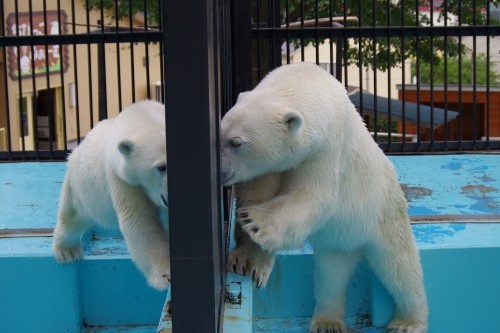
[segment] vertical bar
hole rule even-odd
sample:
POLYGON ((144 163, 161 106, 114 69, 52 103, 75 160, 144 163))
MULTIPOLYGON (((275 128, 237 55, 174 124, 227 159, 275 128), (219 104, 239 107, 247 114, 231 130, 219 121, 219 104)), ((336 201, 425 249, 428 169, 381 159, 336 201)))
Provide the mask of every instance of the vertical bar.
MULTIPOLYGON (((348 41, 345 27, 347 26, 347 12, 348 10, 347 1, 343 1, 343 36, 343 46, 339 47, 343 49, 343 54, 342 58, 337 56, 337 60, 338 59, 343 59, 344 69, 344 85, 347 90, 348 86, 348 53, 349 41, 348 41)), ((336 67, 339 69, 339 72, 342 68, 342 65, 336 67)), ((338 53, 342 52, 338 46, 337 51, 338 53)), ((342 74, 340 73, 338 78, 342 78, 342 74)))
POLYGON ((146 83, 146 88, 147 98, 150 99, 151 97, 151 91, 150 86, 151 88, 150 69, 149 48, 149 37, 148 33, 149 29, 149 25, 148 21, 149 19, 148 14, 148 10, 146 0, 144 0, 143 3, 144 22, 144 26, 143 28, 146 33, 144 42, 145 46, 145 51, 146 83))
MULTIPOLYGON (((387 119, 388 144, 387 150, 390 151, 392 150, 391 143, 392 145, 392 97, 391 88, 392 84, 391 77, 391 69, 392 67, 391 56, 387 56, 387 73, 388 77, 387 81, 388 101, 387 106, 388 110, 387 119)), ((387 26, 390 27, 392 26, 391 15, 391 3, 388 1, 386 4, 387 26)), ((387 33, 386 41, 389 48, 391 47, 391 37, 387 33)), ((403 62, 404 65, 404 59, 403 62)))
POLYGON ((285 14, 286 34, 286 56, 287 64, 290 64, 291 56, 290 52, 290 48, 291 44, 290 45, 289 29, 288 31, 290 24, 290 12, 289 8, 290 4, 290 0, 285 0, 285 14))
POLYGON ((234 83, 233 86, 233 99, 235 100, 240 92, 251 90, 252 86, 252 51, 251 20, 251 1, 232 0, 231 3, 233 33, 232 34, 232 55, 233 69, 232 78, 234 83))
POLYGON ((362 6, 362 1, 358 0, 358 18, 359 16, 358 25, 358 58, 359 64, 358 68, 359 68, 358 72, 359 78, 360 103, 359 112, 362 117, 364 116, 363 89, 364 91, 363 84, 363 65, 362 42, 362 35, 361 28, 363 23, 362 6))
MULTIPOLYGON (((8 158, 11 159, 12 157, 12 145, 11 124, 10 120, 11 112, 8 98, 5 98, 4 105, 0 105, 0 107, 5 107, 6 117, 6 126, 8 135, 6 136, 7 140, 7 144, 8 158)), ((4 4, 3 1, 0 1, 0 16, 4 18, 5 16, 4 4)), ((3 69, 3 81, 4 83, 8 82, 8 71, 3 69)), ((2 47, 2 55, 5 62, 7 58, 7 47, 2 47)), ((1 37, 6 35, 5 24, 2 24, 0 28, 1 37)), ((5 97, 9 96, 9 85, 5 83, 5 97)))
MULTIPOLYGON (((485 111, 485 131, 486 149, 489 150, 490 148, 490 83, 490 59, 491 49, 490 45, 491 39, 491 31, 489 31, 486 37, 486 98, 486 103, 484 113, 485 111)), ((486 25, 489 27, 491 23, 490 8, 490 4, 487 5, 486 21, 486 25)))
MULTIPOLYGON (((35 76, 35 57, 31 56, 31 64, 32 71, 31 76, 33 96, 33 117, 34 123, 33 127, 34 129, 35 143, 34 147, 36 152, 37 158, 39 158, 39 149, 40 151, 38 136, 38 130, 37 132, 38 124, 38 116, 39 112, 38 107, 38 95, 35 76)), ((33 36, 33 14, 32 1, 30 0, 28 4, 28 8, 30 25, 30 35, 33 36)), ((34 46, 32 43, 30 46, 31 55, 34 55, 35 53, 34 46)))
MULTIPOLYGON (((476 59, 477 55, 477 37, 475 31, 473 35, 473 44, 471 58, 471 80, 473 99, 473 110, 472 131, 472 135, 473 149, 477 149, 478 125, 478 118, 477 95, 477 78, 476 74, 477 68, 477 63, 476 59)), ((476 9, 477 11, 476 1, 474 0, 472 2, 473 11, 472 12, 473 16, 472 20, 472 24, 474 27, 478 24, 476 19, 477 15, 476 9)), ((487 7, 489 4, 487 2, 487 7)))
POLYGON ((220 114, 216 107, 216 103, 215 40, 213 25, 215 4, 213 0, 172 0, 163 3, 163 42, 165 62, 164 68, 167 124, 167 131, 169 209, 172 295, 172 323, 174 332, 199 332, 214 333, 219 331, 219 319, 222 303, 221 242, 220 227, 222 223, 219 190, 218 152, 219 148, 217 135, 220 114), (179 66, 180 63, 189 63, 191 66, 179 66))
MULTIPOLYGON (((135 95, 136 91, 135 82, 135 60, 134 43, 132 40, 130 43, 130 63, 131 85, 131 91, 132 103, 135 103, 136 100, 135 95)), ((133 36, 133 20, 132 5, 132 1, 129 1, 129 31, 131 36, 133 36)))
MULTIPOLYGON (((76 111, 75 114, 77 139, 77 144, 80 144, 81 131, 80 126, 80 121, 79 98, 79 90, 78 75, 77 49, 76 42, 73 46, 73 65, 75 93, 75 107, 76 111)), ((75 0, 72 0, 71 6, 72 20, 72 34, 75 35, 76 33, 76 25, 75 0)))
MULTIPOLYGON (((117 79, 117 83, 118 105, 118 109, 120 113, 123 108, 122 93, 122 88, 121 81, 122 83, 121 71, 121 67, 120 44, 118 40, 119 39, 117 39, 115 47, 116 47, 116 51, 117 79)), ((120 27, 119 24, 120 21, 119 16, 119 5, 118 0, 115 0, 114 7, 115 7, 115 11, 114 15, 116 19, 115 20, 115 31, 118 33, 120 27)))
POLYGON ((305 11, 305 7, 304 0, 300 0, 300 14, 301 20, 300 18, 301 28, 300 46, 301 48, 301 60, 302 62, 305 61, 305 41, 303 32, 304 32, 305 11))
MULTIPOLYGON (((46 106, 47 110, 53 110, 54 102, 54 97, 52 94, 50 75, 48 68, 49 68, 49 55, 48 51, 49 47, 48 43, 44 43, 45 51, 45 65, 46 69, 45 73, 46 89, 47 92, 46 97, 46 106)), ((48 117, 49 121, 48 125, 49 129, 49 148, 50 154, 52 157, 54 148, 53 146, 54 138, 53 131, 54 133, 54 127, 55 121, 53 112, 48 111, 48 117)), ((47 10, 47 4, 45 0, 43 2, 43 13, 45 25, 44 26, 44 35, 48 35, 48 28, 47 21, 48 23, 47 10)))
POLYGON ((315 30, 314 28, 315 35, 314 39, 315 43, 315 62, 318 66, 320 61, 319 50, 320 46, 318 34, 319 21, 319 17, 318 0, 314 0, 314 10, 315 30))
MULTIPOLYGON (((93 128, 94 124, 94 118, 93 93, 92 68, 92 50, 91 45, 89 40, 87 44, 88 74, 88 85, 89 99, 88 103, 89 107, 89 112, 90 128, 93 128)), ((86 1, 86 20, 87 34, 90 34, 90 5, 89 1, 86 1)))
MULTIPOLYGON (((377 77, 377 37, 375 37, 375 32, 372 30, 373 34, 372 44, 373 50, 373 61, 372 65, 373 75, 373 103, 374 107, 373 114, 373 124, 374 140, 378 143, 378 121, 379 123, 378 107, 377 102, 378 104, 377 77)), ((372 0, 372 28, 373 29, 377 26, 376 17, 376 0, 372 0)), ((367 90, 370 90, 369 84, 367 84, 367 90)), ((366 70, 369 70, 368 66, 366 70)))
POLYGON ((106 69, 105 44, 103 40, 97 44, 98 50, 98 69, 99 67, 98 76, 98 89, 99 111, 99 121, 103 120, 108 118, 107 105, 107 97, 106 74, 106 69))
MULTIPOLYGON (((458 119, 458 141, 459 145, 458 150, 462 150, 463 130, 463 121, 462 98, 462 41, 462 34, 460 33, 458 37, 458 111, 459 112, 458 119)), ((458 13, 459 27, 461 31, 462 25, 462 4, 460 0, 458 3, 458 13)))
MULTIPOLYGON (((67 127, 66 118, 65 81, 65 77, 64 73, 66 69, 65 68, 66 64, 65 63, 63 54, 65 50, 62 43, 59 43, 59 49, 61 56, 60 81, 61 79, 61 108, 62 106, 61 118, 63 130, 63 143, 64 141, 63 147, 56 146, 58 150, 67 150, 67 127)), ((62 18, 61 0, 57 0, 58 25, 58 34, 62 36, 62 29, 63 25, 62 18)), ((53 112, 57 112, 56 107, 54 102, 52 106, 53 108, 53 112)), ((58 132, 56 128, 55 130, 56 134, 58 132)), ((35 126, 35 134, 37 132, 35 126)), ((54 154, 50 157, 54 158, 54 154)))
MULTIPOLYGON (((21 139, 21 146, 23 154, 23 157, 25 157, 26 145, 24 136, 23 113, 22 115, 23 104, 22 106, 23 92, 21 74, 21 68, 20 64, 21 62, 21 46, 19 45, 15 47, 17 47, 17 55, 18 85, 18 92, 19 96, 18 103, 18 117, 20 126, 19 131, 21 139)), ((15 3, 15 11, 16 33, 17 38, 20 36, 19 27, 19 12, 18 1, 16 0, 15 3)), ((26 121, 28 121, 29 117, 26 117, 26 121)), ((29 122, 28 124, 28 131, 29 129, 29 122)))
MULTIPOLYGON (((405 38, 403 35, 401 38, 401 54, 403 55, 402 60, 402 94, 401 92, 402 98, 402 111, 401 115, 402 127, 401 125, 402 131, 402 151, 406 151, 406 75, 405 54, 406 50, 405 45, 405 38)), ((401 22, 401 26, 405 26, 405 11, 404 2, 401 2, 401 18, 400 16, 401 22)), ((410 72, 410 80, 411 78, 411 70, 410 72)))
MULTIPOLYGON (((420 64, 421 60, 420 45, 420 40, 419 36, 415 36, 416 42, 416 71, 417 75, 416 90, 417 98, 416 96, 417 108, 417 120, 416 118, 417 126, 417 151, 421 150, 420 149, 421 137, 421 116, 420 111, 421 113, 420 102, 421 102, 420 95, 420 87, 421 81, 419 76, 421 72, 420 64)), ((419 26, 419 14, 420 16, 419 9, 420 4, 417 0, 416 5, 416 26, 419 26)))
MULTIPOLYGON (((267 72, 277 67, 281 66, 282 62, 281 57, 281 40, 275 36, 274 28, 271 33, 271 39, 269 42, 269 64, 267 70, 267 72)), ((276 28, 280 27, 280 0, 270 0, 268 7, 268 23, 267 27, 276 28)))
MULTIPOLYGON (((450 139, 448 119, 448 41, 447 30, 445 30, 444 37, 444 56, 443 54, 444 62, 444 75, 443 79, 444 87, 444 129, 444 150, 448 150, 448 142, 450 139)), ((447 27, 448 25, 448 5, 445 0, 444 4, 444 26, 447 27)))
MULTIPOLYGON (((434 142, 434 60, 433 62, 434 54, 434 40, 433 36, 430 36, 430 60, 431 58, 430 65, 430 86, 429 90, 430 96, 430 126, 429 130, 430 134, 430 149, 433 150, 434 142)), ((431 0, 429 4, 430 8, 430 22, 432 28, 434 25, 434 2, 435 1, 431 0)))

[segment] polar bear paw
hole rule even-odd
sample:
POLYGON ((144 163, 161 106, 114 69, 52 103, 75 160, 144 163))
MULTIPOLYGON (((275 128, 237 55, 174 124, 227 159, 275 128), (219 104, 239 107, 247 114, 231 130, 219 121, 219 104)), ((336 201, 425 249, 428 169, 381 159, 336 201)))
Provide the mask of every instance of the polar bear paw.
POLYGON ((167 289, 170 284, 170 266, 167 261, 166 263, 158 264, 154 266, 150 274, 148 274, 148 282, 150 286, 154 288, 159 290, 163 290, 167 289))
POLYGON ((388 333, 427 333, 427 327, 425 324, 419 323, 409 322, 402 320, 398 320, 396 319, 391 322, 388 326, 385 332, 388 333))
POLYGON ((346 325, 342 321, 333 319, 319 318, 317 319, 313 319, 311 323, 309 328, 308 333, 347 333, 346 325))
POLYGON ((236 247, 228 256, 227 261, 227 270, 234 273, 246 276, 251 276, 253 281, 258 288, 265 287, 273 268, 274 260, 274 254, 270 253, 267 253, 253 247, 244 245, 236 247))
POLYGON ((63 248, 55 245, 53 249, 55 258, 60 264, 64 264, 69 263, 80 260, 83 258, 83 250, 81 246, 74 247, 68 248, 63 248))
POLYGON ((281 233, 277 231, 271 222, 265 218, 269 215, 255 207, 248 207, 246 208, 241 208, 237 210, 237 222, 241 225, 243 230, 249 235, 251 239, 265 250, 270 251, 274 251, 283 246, 280 237, 281 233))
POLYGON ((163 291, 161 290, 166 290, 170 284, 170 275, 169 273, 165 273, 163 274, 152 274, 152 275, 148 277, 148 284, 152 287, 158 290, 163 291))

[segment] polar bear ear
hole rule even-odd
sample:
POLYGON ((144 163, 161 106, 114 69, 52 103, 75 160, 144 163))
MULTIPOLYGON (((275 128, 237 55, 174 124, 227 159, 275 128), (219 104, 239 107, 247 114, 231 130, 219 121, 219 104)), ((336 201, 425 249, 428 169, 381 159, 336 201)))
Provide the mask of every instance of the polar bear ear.
POLYGON ((124 157, 126 157, 130 156, 134 149, 134 143, 128 140, 122 140, 118 145, 118 150, 121 152, 124 157))
POLYGON ((285 113, 283 117, 283 123, 287 125, 289 129, 293 132, 295 132, 302 126, 303 122, 303 118, 301 114, 297 112, 293 111, 292 111, 285 113))

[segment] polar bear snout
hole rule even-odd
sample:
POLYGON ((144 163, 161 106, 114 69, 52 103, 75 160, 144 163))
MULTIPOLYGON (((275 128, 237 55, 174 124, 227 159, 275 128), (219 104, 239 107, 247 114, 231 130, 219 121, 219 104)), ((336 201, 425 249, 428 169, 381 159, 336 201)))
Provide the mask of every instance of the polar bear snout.
POLYGON ((229 186, 233 185, 232 179, 234 178, 234 174, 231 170, 221 171, 221 181, 223 186, 229 186))

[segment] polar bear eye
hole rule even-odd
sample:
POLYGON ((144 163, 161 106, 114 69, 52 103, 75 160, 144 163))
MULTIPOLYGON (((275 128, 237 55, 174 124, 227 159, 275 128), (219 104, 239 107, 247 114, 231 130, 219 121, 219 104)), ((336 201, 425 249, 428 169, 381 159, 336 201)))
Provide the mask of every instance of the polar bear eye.
POLYGON ((156 167, 156 168, 159 172, 164 173, 162 172, 166 172, 167 167, 166 164, 161 164, 156 167))
POLYGON ((241 147, 242 143, 242 142, 241 138, 237 137, 232 139, 231 139, 229 143, 232 148, 237 148, 241 147))

